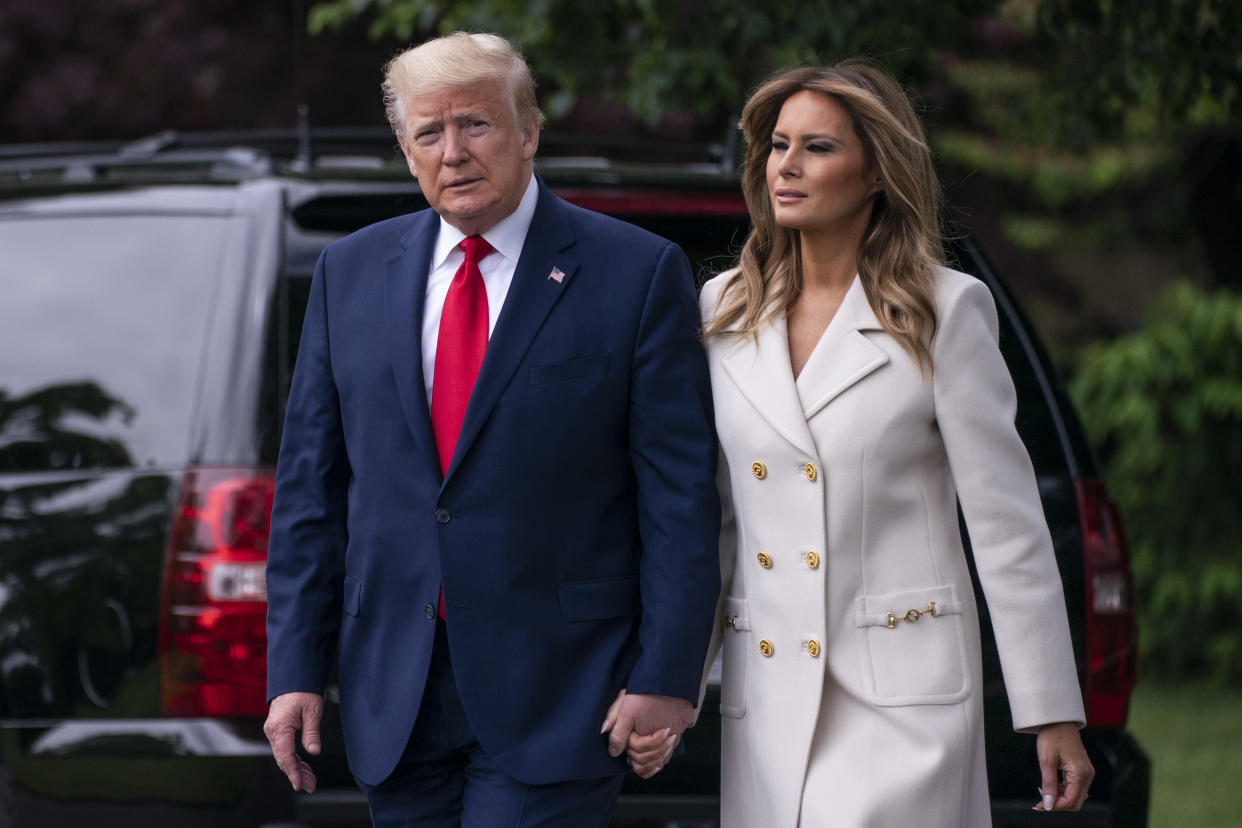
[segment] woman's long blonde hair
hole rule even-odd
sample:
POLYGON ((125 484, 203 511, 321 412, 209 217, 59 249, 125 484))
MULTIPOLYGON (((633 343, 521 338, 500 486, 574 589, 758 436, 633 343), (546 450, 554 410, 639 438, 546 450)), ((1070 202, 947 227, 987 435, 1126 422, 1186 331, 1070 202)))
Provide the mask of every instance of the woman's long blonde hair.
POLYGON ((801 292, 800 232, 776 224, 765 178, 772 133, 785 100, 804 89, 831 96, 848 111, 868 159, 883 183, 857 254, 858 273, 868 301, 881 324, 925 370, 933 367, 929 345, 936 327, 931 266, 944 262, 939 224, 940 190, 923 130, 905 94, 886 72, 865 60, 851 59, 829 67, 802 67, 778 73, 760 86, 746 103, 740 123, 747 145, 742 184, 753 226, 740 255, 737 273, 725 284, 718 298, 716 313, 704 332, 704 338, 727 331, 751 335, 770 318, 787 312, 801 292))

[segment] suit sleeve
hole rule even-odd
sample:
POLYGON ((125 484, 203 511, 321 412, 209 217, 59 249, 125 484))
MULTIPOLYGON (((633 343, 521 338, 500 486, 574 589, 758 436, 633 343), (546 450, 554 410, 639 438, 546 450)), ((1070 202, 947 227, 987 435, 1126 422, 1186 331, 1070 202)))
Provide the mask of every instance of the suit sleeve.
POLYGON ((267 568, 268 699, 294 690, 323 693, 334 656, 339 627, 346 537, 346 492, 349 476, 337 392, 333 378, 329 345, 326 277, 328 253, 322 253, 314 274, 289 397, 278 463, 267 568))
POLYGON ((639 634, 641 653, 627 683, 628 692, 663 694, 697 702, 701 671, 720 585, 716 544, 721 521, 715 478, 717 452, 705 353, 698 339, 698 312, 689 265, 681 249, 669 243, 662 252, 648 290, 636 338, 630 388, 629 445, 636 486, 639 532, 643 547, 639 566, 642 612, 639 634))
POLYGON ((935 412, 968 530, 978 573, 990 613, 1015 729, 1028 731, 1049 723, 1068 721, 1082 724, 1085 720, 1073 655, 1060 577, 1031 462, 1015 426, 1017 403, 1013 383, 998 347, 998 320, 992 296, 983 283, 971 278, 955 289, 940 309, 938 330, 933 343, 935 412))
POLYGON ((712 668, 723 644, 725 600, 730 593, 736 557, 737 539, 731 485, 731 479, 726 459, 722 450, 718 457, 717 486, 721 504, 721 519, 718 546, 719 550, 720 588, 714 614, 710 641, 702 670, 698 700, 696 707, 696 719, 701 712, 712 668))

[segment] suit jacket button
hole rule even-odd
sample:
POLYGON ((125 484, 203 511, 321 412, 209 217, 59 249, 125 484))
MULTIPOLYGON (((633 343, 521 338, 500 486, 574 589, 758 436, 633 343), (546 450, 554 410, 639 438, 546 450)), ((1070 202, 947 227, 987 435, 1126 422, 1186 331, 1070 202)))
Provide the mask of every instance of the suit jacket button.
POLYGON ((813 482, 817 481, 818 474, 817 469, 814 463, 806 463, 804 467, 804 473, 808 481, 813 482))
POLYGON ((755 478, 761 480, 765 479, 767 475, 766 465, 761 461, 753 461, 751 469, 752 473, 755 478))
POLYGON ((806 650, 812 658, 818 658, 821 652, 821 645, 817 640, 812 638, 807 641, 806 650))
POLYGON ((760 653, 765 657, 771 657, 774 653, 774 646, 768 639, 762 639, 758 645, 760 653))
POLYGON ((820 556, 813 550, 809 550, 805 556, 805 562, 808 567, 813 570, 818 568, 820 561, 820 556))
POLYGON ((430 620, 435 618, 436 614, 436 608, 430 603, 426 603, 424 609, 425 617, 430 620))
POLYGON ((446 524, 450 522, 452 518, 451 512, 448 509, 440 508, 435 511, 435 519, 438 524, 446 524))
POLYGON ((766 552, 759 552, 757 556, 757 560, 760 566, 765 569, 770 569, 773 565, 773 560, 766 552))

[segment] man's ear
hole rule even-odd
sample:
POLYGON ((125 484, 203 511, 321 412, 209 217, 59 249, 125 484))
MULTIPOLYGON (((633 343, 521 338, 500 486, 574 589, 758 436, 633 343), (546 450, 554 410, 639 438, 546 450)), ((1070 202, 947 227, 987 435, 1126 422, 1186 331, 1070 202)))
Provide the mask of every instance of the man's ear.
POLYGON ((521 129, 521 135, 522 159, 529 162, 536 154, 539 142, 540 130, 537 120, 533 119, 521 129))

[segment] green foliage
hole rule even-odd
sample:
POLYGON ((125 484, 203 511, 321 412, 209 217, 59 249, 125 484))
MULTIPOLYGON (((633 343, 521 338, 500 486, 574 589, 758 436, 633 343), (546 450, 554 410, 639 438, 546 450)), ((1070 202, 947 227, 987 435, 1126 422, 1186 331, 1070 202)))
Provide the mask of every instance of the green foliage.
POLYGON ((1242 468, 1242 296, 1225 291, 1207 293, 1185 282, 1176 286, 1151 308, 1140 332, 1089 348, 1071 388, 1091 436, 1103 450, 1109 486, 1123 513, 1130 542, 1140 612, 1142 657, 1148 670, 1170 678, 1205 673, 1222 680, 1242 678, 1242 503, 1236 483, 1242 468))
POLYGON ((394 36, 406 43, 457 30, 498 32, 517 43, 531 61, 542 84, 553 87, 555 110, 565 111, 580 96, 620 101, 651 124, 669 111, 685 111, 700 116, 736 116, 749 90, 765 75, 781 67, 808 61, 829 61, 861 53, 880 58, 900 72, 924 71, 942 50, 967 41, 971 27, 996 6, 996 0, 963 0, 950 4, 929 4, 916 0, 855 0, 849 3, 820 0, 771 5, 724 0, 686 0, 677 3, 652 0, 617 0, 585 6, 576 0, 326 0, 313 6, 307 22, 312 33, 342 27, 359 16, 370 21, 371 37, 394 36))
POLYGON ((1048 63, 1049 88, 1056 90, 1063 137, 1083 147, 1092 135, 1121 136, 1131 127, 1133 114, 1154 110, 1164 122, 1201 126, 1242 119, 1242 51, 1238 47, 1238 35, 1242 30, 1242 4, 1234 0, 1148 0, 1138 3, 1115 0, 1045 0, 1038 9, 1037 22, 1042 53, 1056 58, 1048 63))

